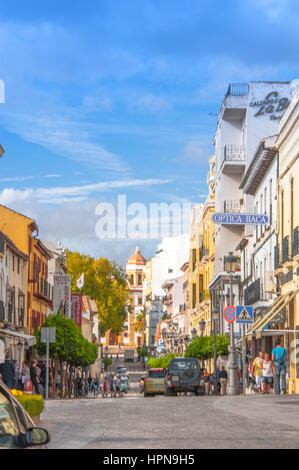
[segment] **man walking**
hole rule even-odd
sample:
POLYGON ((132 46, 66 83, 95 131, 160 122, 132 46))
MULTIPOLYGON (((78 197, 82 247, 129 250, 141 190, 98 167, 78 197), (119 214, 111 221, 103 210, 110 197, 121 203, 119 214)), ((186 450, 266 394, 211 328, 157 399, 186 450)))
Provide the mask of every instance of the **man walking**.
POLYGON ((220 380, 221 390, 220 394, 223 396, 224 395, 226 395, 227 381, 227 373, 225 369, 225 366, 222 366, 221 369, 220 373, 219 371, 219 376, 220 380))
POLYGON ((281 381, 281 388, 284 394, 286 394, 286 364, 288 360, 288 353, 286 349, 280 345, 281 342, 279 338, 276 342, 276 347, 272 351, 272 361, 274 361, 275 367, 275 390, 276 394, 280 394, 280 379, 281 381))

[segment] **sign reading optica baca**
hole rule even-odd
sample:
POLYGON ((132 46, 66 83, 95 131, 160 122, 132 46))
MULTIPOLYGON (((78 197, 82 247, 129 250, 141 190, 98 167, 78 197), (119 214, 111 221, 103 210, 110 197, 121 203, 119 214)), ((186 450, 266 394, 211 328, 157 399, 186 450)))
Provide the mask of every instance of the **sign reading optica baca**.
POLYGON ((267 225, 269 221, 269 217, 264 214, 250 214, 228 213, 214 213, 212 216, 213 223, 218 224, 231 225, 229 224, 236 225, 267 225))
POLYGON ((269 116, 270 120, 279 120, 289 103, 289 99, 286 97, 279 98, 279 95, 277 91, 272 91, 271 93, 267 94, 263 100, 254 100, 250 102, 250 107, 258 109, 254 116, 254 117, 258 117, 264 115, 269 116))

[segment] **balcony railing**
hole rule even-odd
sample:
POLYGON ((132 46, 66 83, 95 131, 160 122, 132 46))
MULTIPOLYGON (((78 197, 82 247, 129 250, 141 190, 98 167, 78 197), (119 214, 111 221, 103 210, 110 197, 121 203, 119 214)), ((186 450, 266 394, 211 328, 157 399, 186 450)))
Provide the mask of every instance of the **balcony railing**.
POLYGON ((276 245, 274 248, 274 270, 276 270, 280 268, 280 249, 279 245, 276 245))
POLYGON ((285 262, 289 261, 289 236, 287 236, 283 238, 282 243, 282 264, 287 263, 285 262))
POLYGON ((261 290, 261 279, 259 278, 256 280, 247 287, 244 291, 244 301, 245 305, 250 305, 254 303, 259 300, 262 300, 261 290))
POLYGON ((200 301, 202 302, 206 300, 209 300, 209 291, 207 290, 202 290, 204 291, 200 292, 200 301))
POLYGON ((224 212, 227 213, 245 213, 245 206, 243 202, 243 200, 237 199, 235 200, 225 200, 224 203, 224 212))
POLYGON ((4 322, 5 318, 5 306, 3 301, 0 301, 0 322, 4 322))
POLYGON ((244 146, 236 145, 226 145, 225 148, 225 160, 228 161, 241 161, 245 163, 245 148, 244 146))
POLYGON ((248 93, 248 83, 231 83, 229 86, 228 90, 227 95, 240 96, 247 95, 248 93))
POLYGON ((292 255, 293 257, 299 254, 299 226, 298 226, 293 230, 292 237, 292 255))
POLYGON ((209 249, 205 247, 201 247, 199 253, 199 261, 202 261, 204 257, 205 258, 209 256, 209 249))

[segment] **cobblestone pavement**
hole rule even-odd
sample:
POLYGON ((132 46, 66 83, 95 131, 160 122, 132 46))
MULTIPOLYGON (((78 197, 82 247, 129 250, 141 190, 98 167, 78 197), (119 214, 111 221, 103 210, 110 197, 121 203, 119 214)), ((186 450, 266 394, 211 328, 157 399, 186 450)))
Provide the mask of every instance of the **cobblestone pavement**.
POLYGON ((50 431, 52 438, 49 448, 112 449, 140 448, 149 449, 177 449, 236 448, 299 448, 299 396, 278 396, 272 395, 262 396, 216 397, 206 396, 202 397, 190 396, 168 397, 160 396, 145 398, 139 393, 138 382, 141 372, 132 371, 130 375, 131 389, 127 395, 121 398, 93 398, 74 400, 48 401, 40 423, 50 431))

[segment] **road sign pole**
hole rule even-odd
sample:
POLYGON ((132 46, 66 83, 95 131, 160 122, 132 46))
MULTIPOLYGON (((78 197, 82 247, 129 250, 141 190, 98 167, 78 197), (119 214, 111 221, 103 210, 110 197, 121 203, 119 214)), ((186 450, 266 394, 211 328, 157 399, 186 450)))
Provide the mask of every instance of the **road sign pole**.
POLYGON ((247 380, 246 373, 246 345, 245 328, 245 324, 243 324, 242 339, 242 363, 243 381, 243 395, 247 394, 246 393, 247 380))
MULTIPOLYGON (((234 342, 234 330, 233 323, 231 323, 230 328, 230 343, 228 361, 228 378, 227 395, 239 395, 240 391, 239 385, 237 381, 237 367, 235 351, 234 342)), ((233 294, 232 287, 233 289, 232 275, 230 275, 230 304, 233 305, 233 294)))
POLYGON ((49 338, 49 329, 48 331, 46 345, 46 392, 45 397, 47 401, 49 397, 49 338))

